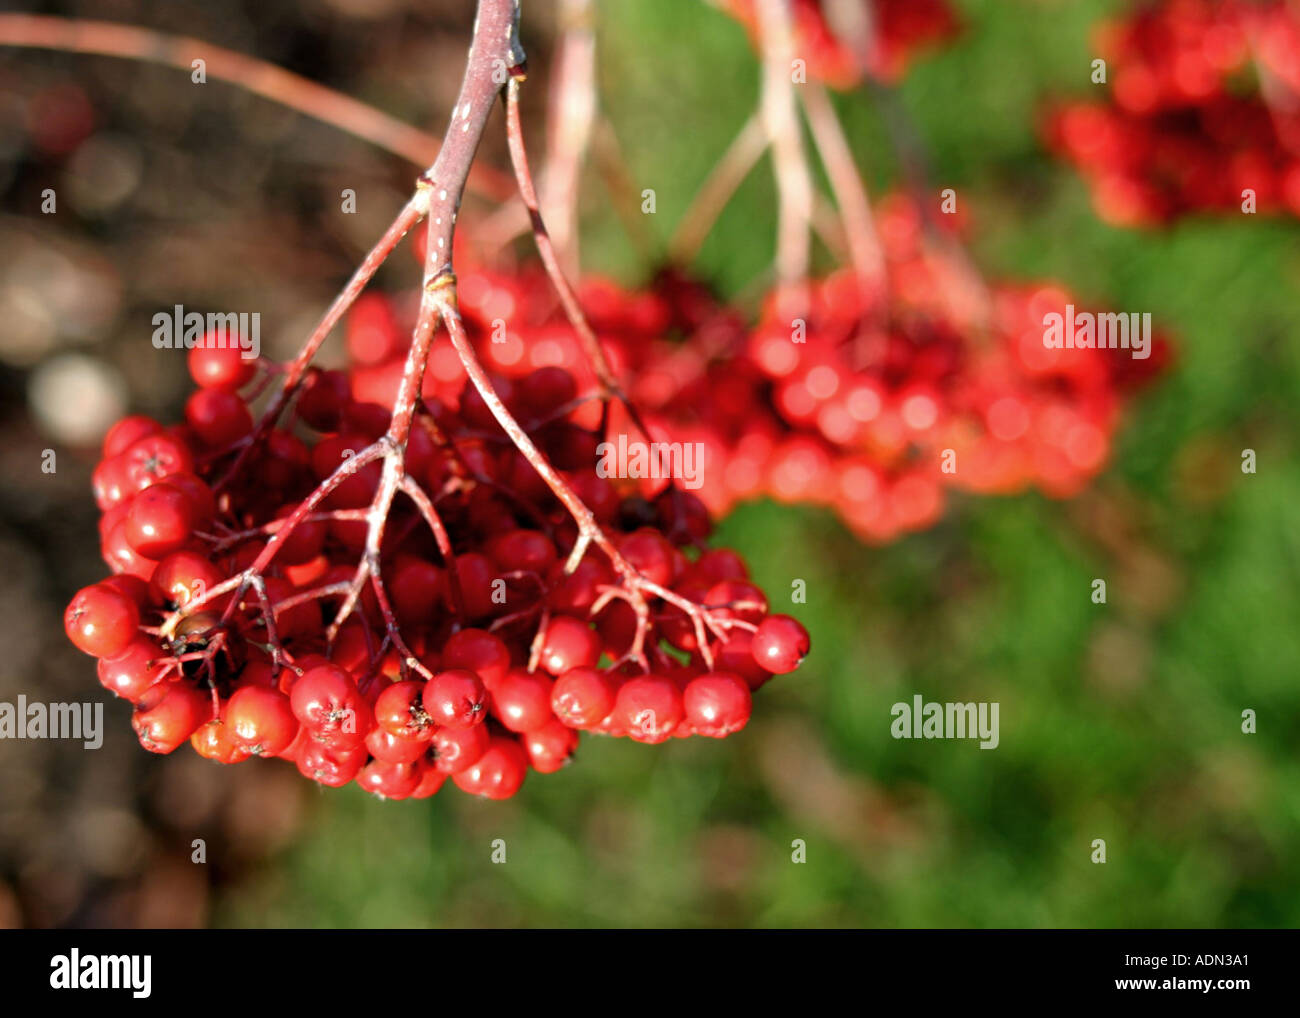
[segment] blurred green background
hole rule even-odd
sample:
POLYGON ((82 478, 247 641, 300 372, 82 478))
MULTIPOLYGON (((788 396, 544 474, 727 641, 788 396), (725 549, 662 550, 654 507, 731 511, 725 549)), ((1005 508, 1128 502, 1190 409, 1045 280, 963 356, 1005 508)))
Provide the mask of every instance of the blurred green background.
MULTIPOLYGON (((965 30, 952 44, 917 58, 896 95, 930 154, 934 188, 954 187, 972 220, 971 249, 988 277, 1059 278, 1088 302, 1150 313, 1176 344, 1174 366, 1130 408, 1111 467, 1080 499, 958 498, 939 527, 877 549, 855 543, 829 514, 766 504, 745 505, 723 523, 716 540, 741 550, 777 606, 795 578, 807 581, 807 604, 790 608, 812 631, 814 652, 799 672, 765 687, 747 731, 724 742, 694 739, 654 748, 599 738, 585 739, 574 767, 531 778, 511 803, 476 802, 450 789, 426 803, 376 802, 354 787, 293 798, 294 830, 215 881, 194 919, 220 925, 391 926, 1293 926, 1300 922, 1300 770, 1293 744, 1300 727, 1300 466, 1295 455, 1300 385, 1300 225, 1250 216, 1188 221, 1156 234, 1112 229, 1095 218, 1082 180, 1042 150, 1035 119, 1049 97, 1089 93, 1090 27, 1122 4, 1047 0, 960 0, 965 30), (963 741, 894 741, 889 707, 918 693, 931 701, 999 701, 1002 743, 992 752, 963 741), (1108 604, 1090 601, 1092 579, 1107 580, 1108 604), (1242 710, 1257 712, 1258 734, 1242 734, 1242 710), (1241 451, 1257 452, 1258 473, 1242 474, 1241 451), (1106 840, 1107 863, 1090 862, 1097 838, 1106 840), (491 863, 496 838, 505 839, 507 863, 491 863), (806 864, 791 862, 794 840, 806 843, 806 864)), ((637 187, 655 187, 659 209, 648 225, 662 243, 757 99, 758 70, 741 26, 698 0, 622 0, 599 4, 600 93, 637 187)), ((774 186, 763 163, 737 194, 702 251, 697 267, 727 295, 742 294, 772 257, 774 186)), ((583 264, 636 282, 651 270, 626 239, 595 171, 588 171, 583 210, 583 264)), ((867 180, 877 195, 897 181, 897 162, 876 101, 861 93, 836 99, 867 180)), ((550 19, 550 4, 525 2, 525 18, 550 19)), ((186 831, 169 836, 183 857, 186 831)))

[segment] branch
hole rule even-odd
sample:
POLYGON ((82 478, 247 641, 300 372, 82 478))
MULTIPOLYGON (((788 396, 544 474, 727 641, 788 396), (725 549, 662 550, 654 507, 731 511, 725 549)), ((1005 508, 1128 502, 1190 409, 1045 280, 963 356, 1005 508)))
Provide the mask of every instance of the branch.
POLYGON ((808 83, 800 94, 813 136, 839 207, 850 255, 860 282, 877 288, 882 296, 887 290, 885 262, 868 197, 840 123, 824 87, 815 83, 808 83))
POLYGON ((804 150, 791 72, 793 60, 793 30, 789 0, 757 0, 758 23, 763 59, 763 80, 761 114, 772 148, 773 164, 779 196, 777 254, 776 267, 778 283, 792 295, 799 293, 807 280, 810 255, 809 227, 813 206, 813 188, 804 150))
POLYGON ((452 269, 452 238, 461 201, 475 153, 492 106, 514 71, 525 64, 525 56, 518 38, 519 0, 480 0, 464 78, 444 139, 443 146, 433 164, 422 176, 430 191, 428 238, 424 280, 426 291, 425 304, 433 298, 428 289, 443 277, 455 278, 452 269))
MULTIPOLYGON (((351 134, 422 167, 436 159, 440 146, 436 138, 349 96, 258 59, 193 38, 170 35, 143 28, 101 21, 19 14, 0 14, 0 45, 99 55, 150 62, 190 72, 196 59, 204 60, 207 74, 351 134)), ((477 168, 472 186, 486 197, 501 201, 513 191, 508 177, 488 167, 477 168)))
POLYGON ((692 262, 722 211, 768 147, 769 141, 763 124, 756 115, 751 115, 714 168, 683 215, 669 243, 670 258, 679 265, 686 266, 692 262))
POLYGON ((592 23, 592 0, 561 0, 559 10, 562 32, 552 63, 546 161, 542 181, 542 206, 546 209, 555 245, 567 272, 574 275, 578 268, 578 218, 577 213, 580 172, 591 139, 596 109, 595 60, 595 39, 592 23))

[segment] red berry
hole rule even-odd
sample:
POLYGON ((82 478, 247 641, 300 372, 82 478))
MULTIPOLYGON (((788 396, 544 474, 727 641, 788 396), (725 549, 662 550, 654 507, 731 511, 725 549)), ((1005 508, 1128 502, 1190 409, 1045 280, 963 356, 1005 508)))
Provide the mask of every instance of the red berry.
POLYGON ((213 332, 203 337, 199 344, 189 351, 188 360, 189 371, 196 384, 203 388, 233 390, 238 389, 251 379, 256 369, 255 361, 245 357, 240 347, 238 336, 221 334, 213 332))
MULTIPOLYGON (((180 608, 207 595, 209 591, 225 579, 223 573, 207 558, 197 552, 179 551, 169 555, 158 563, 151 580, 151 590, 158 601, 176 608, 180 608)), ((207 602, 209 607, 215 606, 207 602)))
POLYGON ((559 675, 575 668, 586 668, 596 665, 601 655, 603 643, 599 636, 587 622, 570 616, 556 615, 551 618, 545 630, 540 660, 541 666, 552 675, 559 675))
POLYGON ((810 638, 806 630, 798 621, 787 615, 772 615, 762 621, 753 635, 752 652, 755 661, 766 670, 775 674, 785 674, 795 670, 810 650, 810 638))
POLYGON ((715 669, 740 675, 747 683, 751 691, 756 691, 772 678, 772 673, 763 668, 756 660, 752 651, 753 637, 747 630, 733 629, 728 634, 727 641, 714 644, 713 648, 715 669))
POLYGON ((580 740, 577 732, 563 724, 558 718, 552 718, 543 727, 522 734, 521 740, 530 765, 539 773, 553 773, 568 763, 580 740))
POLYGON ((138 702, 146 692, 163 678, 165 653, 153 639, 142 634, 132 639, 124 648, 111 658, 101 658, 97 664, 97 671, 100 683, 108 690, 132 703, 138 702))
POLYGON ((374 705, 374 714, 377 725, 384 730, 399 737, 423 740, 426 744, 436 721, 425 708, 421 698, 427 683, 416 680, 405 680, 390 684, 381 691, 374 705))
POLYGON ((307 425, 319 432, 333 432, 338 430, 342 409, 350 399, 350 387, 347 374, 341 371, 325 371, 313 370, 308 376, 296 403, 299 415, 307 425))
MULTIPOLYGON (((456 555, 454 565, 459 583, 465 614, 469 620, 483 619, 495 614, 501 605, 493 596, 498 588, 494 582, 499 579, 497 568, 487 556, 473 552, 456 555)), ((457 610, 453 587, 449 577, 446 589, 446 605, 449 611, 457 610)))
POLYGON ((561 367, 550 366, 537 369, 522 379, 519 385, 519 402, 522 409, 536 419, 544 418, 577 396, 577 385, 572 375, 561 367))
POLYGON ((289 697, 275 689, 259 686, 245 686, 235 691, 227 704, 226 723, 231 729, 235 743, 252 754, 270 756, 279 754, 291 744, 298 733, 299 723, 292 710, 289 697))
POLYGON ((748 722, 752 708, 752 697, 748 684, 740 676, 725 672, 713 672, 693 678, 687 683, 683 697, 686 720, 697 734, 718 738, 726 737, 742 729, 748 722))
POLYGON ((136 636, 140 621, 139 608, 135 601, 120 591, 101 583, 83 589, 75 595, 65 611, 64 619, 65 631, 72 642, 85 653, 100 658, 112 657, 123 652, 136 636))
POLYGON ((601 587, 614 583, 613 572, 607 564, 589 555, 581 561, 572 573, 565 574, 563 563, 557 563, 550 571, 548 578, 549 593, 547 600, 551 609, 556 612, 584 616, 600 595, 601 587))
POLYGON ((180 549, 193 538, 196 514, 189 495, 166 480, 138 493, 131 502, 125 520, 125 537, 140 555, 156 560, 180 549))
POLYGON ((490 733, 487 725, 479 725, 469 728, 440 728, 435 731, 430 741, 430 752, 436 769, 443 773, 454 774, 467 768, 477 761, 487 749, 490 741, 490 733))
POLYGON ((614 599, 596 617, 596 626, 604 642, 605 651, 611 658, 616 660, 629 650, 635 637, 638 623, 635 611, 624 599, 614 599))
POLYGON ((321 736, 344 736, 342 743, 359 744, 365 737, 372 715, 350 674, 335 665, 327 664, 308 669, 294 684, 290 694, 291 708, 295 717, 321 736))
POLYGON ((185 472, 178 472, 168 475, 164 482, 168 486, 182 491, 189 499, 195 527, 199 529, 207 529, 216 512, 214 495, 207 483, 194 474, 185 472))
POLYGON ((126 472, 127 461, 123 455, 112 456, 107 457, 97 464, 92 474, 92 488, 97 507, 104 513, 120 504, 127 497, 136 490, 126 472))
POLYGON ((397 735, 376 726, 367 734, 364 745, 366 749, 375 759, 392 763, 411 763, 423 757, 428 749, 428 739, 410 738, 397 735))
POLYGON ((510 651, 500 638, 484 630, 471 628, 461 630, 450 637, 444 646, 442 654, 442 666, 446 669, 466 669, 477 673, 489 690, 505 676, 511 665, 510 651))
POLYGON ((486 546, 488 554, 501 571, 529 571, 544 577, 556 561, 556 550, 553 542, 546 535, 534 530, 514 529, 493 536, 486 546))
POLYGON ((162 426, 152 418, 142 415, 129 415, 117 421, 109 430, 103 439, 102 450, 103 458, 107 460, 120 454, 139 439, 162 431, 162 426))
POLYGON ((362 768, 356 779, 357 783, 367 791, 381 798, 400 800, 410 797, 420 784, 421 770, 412 762, 399 763, 374 760, 362 768))
MULTIPOLYGON (((275 558, 276 562, 283 566, 298 565, 312 560, 319 555, 329 532, 328 525, 322 521, 303 519, 289 532, 288 536, 283 539, 275 558)), ((275 518, 268 526, 269 533, 273 534, 284 526, 284 522, 298 507, 291 504, 281 507, 277 512, 275 518)))
MULTIPOLYGON (((259 659, 250 660, 239 675, 239 685, 244 686, 259 686, 276 689, 281 689, 280 677, 276 675, 270 661, 259 659)), ((290 669, 284 669, 282 674, 293 674, 290 669)))
POLYGON ((200 389, 192 394, 187 401, 184 410, 186 421, 203 442, 210 448, 218 449, 229 446, 252 430, 253 424, 252 416, 244 402, 236 394, 220 389, 200 389))
POLYGON ((663 492, 654 500, 658 524, 675 543, 683 545, 707 538, 712 530, 712 520, 706 507, 699 497, 690 492, 674 487, 663 492))
MULTIPOLYGON (((321 631, 322 623, 320 603, 316 601, 304 601, 282 608, 282 603, 299 593, 288 580, 273 576, 265 579, 265 592, 274 612, 277 635, 281 641, 304 640, 313 637, 321 631)), ((248 604, 249 595, 245 594, 244 604, 248 604)), ((251 596, 256 604, 256 594, 251 596)))
POLYGON ((221 716, 207 721, 198 727, 190 737, 191 746, 199 756, 223 764, 239 763, 248 758, 250 753, 235 741, 232 731, 221 716))
POLYGON ((129 575, 118 575, 108 577, 100 582, 101 585, 109 587, 122 593, 131 599, 143 610, 149 608, 151 604, 151 599, 149 584, 140 577, 129 575))
POLYGON ((126 449, 120 456, 126 491, 133 492, 140 491, 174 473, 193 473, 194 463, 190 450, 184 443, 165 433, 157 433, 141 438, 126 449))
MULTIPOLYGON (((317 480, 323 482, 372 443, 364 436, 344 433, 323 438, 311 451, 311 466, 317 480)), ((372 461, 361 466, 344 478, 327 498, 325 504, 335 508, 360 508, 369 505, 377 489, 382 471, 382 465, 377 461, 372 461)))
POLYGON ((657 743, 667 740, 684 717, 682 695, 675 683, 662 676, 648 675, 628 680, 618 691, 614 713, 631 738, 639 742, 657 743))
MULTIPOLYGON (((472 382, 467 380, 461 391, 458 409, 460 418, 467 424, 478 429, 499 432, 499 425, 493 412, 472 382)), ((510 405, 514 400, 514 383, 503 376, 490 377, 493 387, 503 403, 510 405)))
POLYGON ((445 782, 447 775, 439 771, 430 763, 422 763, 420 770, 420 781, 410 797, 414 799, 423 799, 428 798, 437 793, 445 782))
POLYGON ((457 786, 467 793, 495 800, 507 799, 514 795, 522 785, 526 774, 528 763, 525 752, 516 739, 506 736, 496 735, 491 737, 487 749, 476 762, 464 770, 453 774, 453 780, 457 786))
POLYGON ((350 782, 355 778, 367 761, 367 754, 364 748, 341 749, 327 745, 314 739, 307 739, 302 742, 296 761, 300 773, 311 780, 330 787, 340 787, 350 782))
POLYGON ((149 751, 161 754, 169 754, 189 739, 199 726, 212 718, 212 700, 208 694, 186 683, 172 684, 157 703, 146 709, 137 709, 132 720, 132 725, 142 746, 149 751))
POLYGON ((478 674, 470 670, 458 668, 440 672, 427 682, 423 692, 423 706, 437 724, 455 728, 469 727, 480 724, 486 719, 488 692, 478 674))
POLYGON ((395 615, 400 626, 412 628, 433 623, 442 613, 441 601, 444 582, 442 569, 414 555, 398 560, 387 580, 386 589, 395 615))
POLYGON ((551 702, 552 710, 563 723, 575 728, 591 728, 599 724, 614 709, 617 692, 616 682, 607 675, 592 668, 575 668, 560 675, 553 686, 551 702))
POLYGON ((691 574, 706 584, 706 588, 725 580, 748 580, 747 567, 739 554, 730 549, 719 548, 710 550, 701 555, 690 569, 691 574))
POLYGON ((742 580, 722 580, 707 591, 703 603, 710 607, 715 616, 738 619, 757 624, 768 612, 768 602, 762 590, 752 583, 742 580))
POLYGON ((491 687, 491 703, 494 716, 510 731, 523 732, 539 728, 554 716, 551 709, 552 680, 540 673, 530 673, 522 669, 512 669, 498 682, 491 687))
POLYGON ((657 530, 642 528, 623 538, 619 545, 619 550, 627 561, 651 582, 665 587, 671 585, 673 577, 673 547, 657 530))

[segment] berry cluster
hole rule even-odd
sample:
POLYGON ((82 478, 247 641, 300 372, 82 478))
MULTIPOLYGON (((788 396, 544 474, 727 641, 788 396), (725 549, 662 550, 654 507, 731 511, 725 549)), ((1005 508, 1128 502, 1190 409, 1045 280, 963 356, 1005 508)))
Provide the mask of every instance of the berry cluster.
MULTIPOLYGON (((958 31, 958 19, 946 0, 850 0, 848 4, 823 0, 794 0, 791 6, 795 53, 806 62, 810 76, 836 89, 847 90, 858 86, 867 75, 877 80, 893 82, 902 77, 914 50, 944 42, 958 31)), ((745 26, 753 39, 759 34, 755 0, 726 0, 724 8, 745 26)))
POLYGON ((1151 359, 1135 361, 1123 350, 1051 349, 1044 344, 1044 315, 1063 310, 1072 297, 1055 284, 991 286, 985 293, 949 251, 927 242, 914 204, 893 198, 881 202, 877 214, 888 273, 884 290, 868 288, 851 271, 839 271, 812 285, 806 311, 792 317, 777 292, 769 296, 759 322, 745 337, 743 345, 705 363, 679 387, 663 384, 658 393, 635 389, 636 397, 667 421, 673 434, 701 441, 717 456, 704 493, 711 510, 723 513, 732 501, 766 494, 780 501, 830 505, 862 539, 878 543, 934 524, 942 516, 946 489, 1008 494, 1034 487, 1058 498, 1074 495, 1104 466, 1119 417, 1122 390, 1158 369, 1165 352, 1162 342, 1151 359))
MULTIPOLYGON (((701 285, 675 272, 663 272, 648 291, 626 291, 606 279, 587 278, 579 290, 584 310, 654 441, 698 443, 703 452, 698 495, 712 515, 724 515, 737 502, 758 497, 831 506, 860 538, 876 543, 931 526, 941 517, 948 489, 1006 495, 1034 487, 1057 498, 1073 496, 1104 466, 1126 392, 1161 368, 1169 348, 1157 335, 1150 358, 1135 360, 1127 350, 1051 349, 1044 344, 1044 315, 1063 311, 1073 298, 1057 284, 998 285, 985 294, 948 249, 928 241, 914 203, 888 196, 876 211, 888 272, 883 292, 844 269, 810 286, 807 310, 792 318, 777 293, 771 294, 755 327, 701 285)), ((461 274, 461 307, 482 359, 507 393, 528 374, 582 361, 578 343, 538 269, 499 274, 476 265, 461 274)), ((378 402, 391 400, 401 375, 400 332, 392 302, 376 294, 350 318, 348 340, 354 385, 378 402)), ((426 398, 450 400, 464 383, 463 368, 454 353, 434 351, 425 380, 426 398)), ((637 437, 640 429, 614 406, 607 430, 637 437)), ((577 374, 575 395, 595 390, 595 374, 577 374)), ((590 401, 576 412, 600 420, 600 404, 590 401)), ((643 478, 641 494, 652 498, 661 482, 643 478)))
POLYGON ((1281 211, 1300 216, 1300 10, 1287 0, 1167 0, 1138 10, 1124 20, 1102 26, 1097 51, 1107 62, 1110 102, 1077 102, 1052 111, 1046 127, 1049 144, 1087 177, 1099 215, 1119 225, 1156 225, 1197 210, 1238 213, 1252 191, 1258 212, 1281 211))
MULTIPOLYGON (((528 769, 551 773, 570 760, 583 730, 655 743, 674 737, 731 735, 750 720, 751 694, 773 675, 793 671, 810 648, 807 632, 790 616, 774 615, 736 552, 704 548, 710 517, 693 495, 668 487, 651 499, 595 473, 597 432, 576 419, 591 409, 568 370, 546 365, 501 382, 498 395, 599 527, 594 544, 475 388, 463 383, 454 401, 419 401, 401 457, 403 502, 382 495, 395 472, 385 454, 393 411, 360 395, 375 388, 372 373, 310 370, 284 423, 269 416, 256 426, 248 403, 280 370, 242 360, 238 351, 206 340, 190 353, 189 368, 198 387, 185 406, 185 423, 167 428, 144 416, 126 417, 107 434, 94 479, 103 554, 114 575, 77 593, 65 612, 65 629, 76 646, 97 658, 100 683, 134 705, 133 726, 144 748, 168 754, 188 740, 199 755, 228 764, 260 756, 291 759, 306 778, 334 787, 353 781, 384 798, 421 798, 434 794, 449 776, 465 792, 502 799, 517 792, 528 769)), ((384 303, 365 299, 350 318, 347 342, 355 360, 384 361, 396 337, 384 303)))

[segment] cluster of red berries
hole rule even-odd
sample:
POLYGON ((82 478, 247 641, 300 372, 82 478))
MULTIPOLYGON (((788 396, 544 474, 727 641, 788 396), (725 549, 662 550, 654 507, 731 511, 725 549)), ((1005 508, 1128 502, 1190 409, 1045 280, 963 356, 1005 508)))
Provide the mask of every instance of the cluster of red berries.
MULTIPOLYGON (((852 0, 848 3, 823 0, 794 0, 791 8, 796 56, 805 60, 810 76, 836 89, 847 90, 858 86, 866 75, 881 81, 894 81, 901 78, 915 50, 943 42, 958 32, 958 19, 946 0, 852 0)), ((724 8, 745 26, 752 38, 758 37, 758 20, 755 0, 726 0, 724 8)))
POLYGON ((1105 24, 1099 33, 1098 54, 1107 61, 1110 101, 1071 103, 1053 111, 1046 126, 1049 144, 1087 176, 1098 214, 1117 225, 1156 225, 1194 211, 1242 212, 1253 191, 1255 211, 1300 213, 1300 9, 1288 0, 1168 0, 1138 9, 1123 21, 1105 24))
MULTIPOLYGON (((690 493, 665 489, 653 501, 595 472, 597 433, 573 419, 577 384, 569 371, 550 365, 502 382, 501 396, 529 435, 592 513, 624 561, 663 597, 630 598, 615 563, 594 544, 571 563, 578 527, 472 387, 462 389, 454 405, 432 398, 419 406, 405 451, 405 469, 443 525, 451 555, 415 504, 392 503, 379 549, 383 586, 356 583, 383 462, 358 455, 388 430, 392 411, 360 397, 367 375, 311 369, 286 422, 257 430, 243 390, 259 369, 233 349, 200 344, 188 364, 199 387, 186 403, 184 424, 166 428, 144 416, 127 416, 108 432, 94 477, 103 554, 114 575, 77 593, 65 612, 65 629, 76 646, 97 658, 100 683, 134 705, 133 726, 144 748, 167 754, 188 740, 199 755, 228 764, 259 755, 292 760, 306 778, 335 787, 351 781, 387 798, 428 797, 449 777, 465 792, 500 799, 515 794, 529 769, 552 773, 571 759, 582 730, 655 743, 673 737, 730 735, 747 725, 753 692, 774 675, 793 671, 809 649, 808 633, 792 617, 772 614, 736 552, 704 548, 710 517, 690 493), (349 457, 361 463, 305 514, 306 503, 349 457), (701 628, 687 606, 707 606, 711 625, 701 628), (333 610, 352 594, 356 609, 343 620, 333 610), (267 542, 285 528, 268 562, 267 542)), ((350 318, 349 341, 354 354, 366 348, 378 304, 367 301, 350 318)), ((263 363, 264 384, 279 381, 275 367, 263 363)))
POLYGON ((914 203, 889 197, 879 204, 877 219, 887 267, 885 290, 873 289, 845 269, 811 285, 804 312, 792 316, 780 293, 769 296, 758 325, 745 333, 743 344, 678 375, 682 385, 665 384, 686 354, 662 352, 665 371, 637 369, 658 391, 639 386, 633 393, 674 436, 700 441, 714 454, 704 494, 711 510, 724 513, 733 501, 765 494, 782 501, 832 506, 862 539, 877 543, 933 525, 943 513, 946 488, 1008 495, 1034 487, 1058 498, 1074 495, 1103 467, 1118 422, 1123 389, 1158 370, 1167 349, 1161 340, 1150 358, 1135 361, 1126 350, 1050 349, 1044 342, 1044 315, 1063 312, 1072 297, 1057 284, 995 285, 984 293, 945 251, 925 241, 923 225, 914 203))
MULTIPOLYGON (((884 293, 842 270, 809 287, 807 310, 793 319, 773 294, 755 327, 701 284, 672 271, 660 275, 647 291, 628 291, 605 279, 587 278, 578 291, 585 312, 655 442, 697 443, 702 451, 698 495, 712 515, 725 515, 737 502, 759 497, 831 506, 861 539, 879 543, 933 525, 942 514, 948 489, 1007 495, 1033 487, 1058 498, 1074 495, 1105 465, 1126 391, 1161 369, 1169 348, 1158 335, 1147 359, 1134 359, 1128 350, 1050 349, 1044 342, 1044 315, 1063 312, 1072 297, 1057 284, 998 285, 988 295, 975 292, 952 258, 927 241, 919 213, 911 201, 887 196, 875 213, 889 272, 884 293)), ((507 392, 530 372, 582 361, 578 339, 559 308, 540 269, 498 273, 477 266, 461 272, 461 308, 479 353, 507 392)), ((391 401, 402 371, 399 328, 392 302, 375 295, 350 320, 348 338, 354 384, 371 400, 391 401)), ((435 351, 424 383, 427 397, 451 400, 465 381, 454 351, 435 351)), ((637 425, 613 406, 608 432, 638 437, 637 425)), ((577 392, 592 392, 597 380, 590 371, 577 375, 577 392)), ((591 401, 575 412, 599 420, 600 404, 591 401)), ((652 498, 663 482, 644 478, 641 493, 652 498)))

